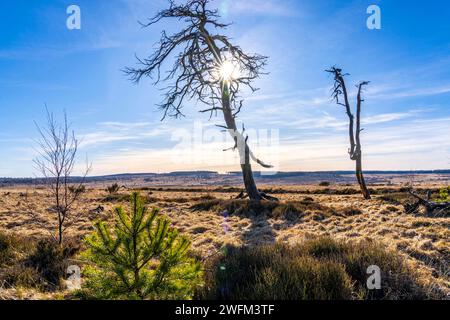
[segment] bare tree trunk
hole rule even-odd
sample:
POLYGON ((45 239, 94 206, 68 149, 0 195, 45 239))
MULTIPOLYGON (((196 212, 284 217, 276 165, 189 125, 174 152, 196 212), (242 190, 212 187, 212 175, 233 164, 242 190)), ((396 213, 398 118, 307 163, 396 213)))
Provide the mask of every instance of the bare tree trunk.
MULTIPOLYGON (((260 193, 257 188, 256 184, 254 180, 251 164, 248 162, 245 164, 241 164, 241 166, 245 188, 250 200, 258 200, 256 201, 262 200, 261 194, 260 193)), ((249 161, 248 152, 248 148, 246 145, 246 161, 249 161)))
POLYGON ((222 100, 224 119, 229 132, 235 141, 238 148, 239 155, 244 184, 247 194, 250 200, 254 200, 258 201, 262 200, 262 196, 258 190, 253 176, 252 167, 250 161, 250 150, 246 140, 237 132, 237 128, 235 120, 233 116, 232 111, 230 105, 230 99, 228 90, 228 86, 226 83, 223 85, 222 96, 222 100), (238 141, 239 138, 242 141, 238 141))
POLYGON ((61 245, 63 241, 63 225, 60 221, 59 223, 58 230, 58 244, 61 245))
POLYGON ((356 175, 364 198, 367 200, 371 199, 370 193, 366 185, 362 169, 362 151, 360 135, 361 131, 362 131, 361 126, 361 106, 363 101, 364 101, 361 97, 361 92, 364 85, 368 84, 368 82, 363 82, 358 85, 356 120, 356 130, 355 134, 356 148, 354 156, 356 161, 356 175))
POLYGON ((363 175, 362 166, 362 160, 361 153, 360 155, 356 160, 356 176, 363 195, 366 200, 371 199, 370 193, 366 185, 365 180, 363 175))

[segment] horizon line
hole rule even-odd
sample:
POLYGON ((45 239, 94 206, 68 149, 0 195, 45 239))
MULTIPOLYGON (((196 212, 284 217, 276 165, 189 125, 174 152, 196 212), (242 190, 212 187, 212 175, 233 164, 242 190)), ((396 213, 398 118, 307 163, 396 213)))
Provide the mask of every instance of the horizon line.
MULTIPOLYGON (((173 175, 206 174, 229 175, 240 175, 241 171, 230 171, 222 173, 217 171, 203 170, 179 170, 181 171, 161 172, 128 173, 121 173, 86 176, 85 179, 105 178, 109 177, 128 176, 139 176, 154 175, 158 176, 167 175, 173 175)), ((450 174, 450 169, 425 169, 421 170, 365 170, 364 174, 408 174, 406 173, 415 174, 450 174)), ((323 173, 342 174, 352 174, 356 172, 353 170, 321 170, 317 171, 278 171, 272 174, 260 174, 264 171, 252 171, 258 177, 262 176, 268 178, 277 176, 281 174, 319 174, 323 173)), ((6 177, 0 177, 0 180, 38 180, 47 179, 44 177, 6 177)), ((80 179, 84 177, 76 175, 69 177, 73 179, 80 179)))

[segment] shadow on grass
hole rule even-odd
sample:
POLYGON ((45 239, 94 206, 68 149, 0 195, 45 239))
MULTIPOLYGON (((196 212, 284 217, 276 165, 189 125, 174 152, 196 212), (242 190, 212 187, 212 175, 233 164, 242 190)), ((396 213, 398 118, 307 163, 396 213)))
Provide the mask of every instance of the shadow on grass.
POLYGON ((311 214, 314 219, 322 220, 334 215, 338 215, 342 214, 329 207, 318 204, 311 198, 304 198, 303 200, 286 202, 266 201, 236 200, 211 199, 198 202, 191 206, 191 210, 200 212, 205 211, 214 211, 222 215, 225 219, 224 228, 226 228, 226 222, 229 217, 234 216, 250 219, 251 225, 243 234, 243 240, 245 244, 269 244, 275 242, 276 236, 269 219, 283 220, 289 226, 301 223, 303 218, 311 214))

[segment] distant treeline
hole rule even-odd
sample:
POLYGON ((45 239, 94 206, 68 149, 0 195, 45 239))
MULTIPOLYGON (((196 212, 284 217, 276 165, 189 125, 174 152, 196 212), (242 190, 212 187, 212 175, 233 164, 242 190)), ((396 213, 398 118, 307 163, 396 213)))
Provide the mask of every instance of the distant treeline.
MULTIPOLYGON (((239 176, 243 173, 240 172, 230 172, 226 174, 222 174, 212 171, 181 171, 183 172, 160 173, 138 173, 97 176, 82 178, 84 177, 70 177, 70 183, 79 183, 83 181, 87 183, 117 180, 130 180, 138 178, 142 178, 146 181, 150 181, 154 178, 175 177, 188 177, 202 179, 216 177, 239 176)), ((355 173, 352 171, 329 171, 307 172, 303 171, 295 172, 280 172, 270 175, 258 171, 254 173, 255 177, 262 179, 276 179, 298 177, 310 177, 319 176, 323 178, 326 176, 331 177, 338 177, 344 175, 350 175, 355 173)), ((404 175, 437 174, 450 174, 450 170, 420 170, 416 171, 366 171, 366 174, 371 175, 404 175)), ((44 178, 0 178, 0 186, 20 184, 28 185, 29 184, 42 184, 46 182, 44 178)))

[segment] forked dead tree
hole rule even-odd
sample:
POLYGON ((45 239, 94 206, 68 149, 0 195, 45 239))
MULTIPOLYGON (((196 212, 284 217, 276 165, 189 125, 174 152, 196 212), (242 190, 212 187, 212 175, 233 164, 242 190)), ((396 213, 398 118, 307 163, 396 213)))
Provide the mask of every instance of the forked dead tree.
POLYGON ((368 188, 367 188, 363 174, 362 165, 362 152, 360 136, 361 130, 362 132, 360 117, 361 119, 361 108, 363 100, 362 97, 362 89, 370 83, 367 81, 360 82, 357 86, 358 90, 357 96, 356 117, 356 125, 355 122, 355 117, 352 112, 349 100, 347 89, 344 78, 347 74, 343 74, 341 69, 332 66, 327 72, 333 74, 334 78, 333 97, 338 105, 345 107, 346 113, 349 119, 349 131, 350 147, 349 151, 350 159, 356 162, 356 175, 358 183, 359 184, 363 195, 366 200, 371 198, 368 188))
MULTIPOLYGON (((60 245, 63 241, 63 235, 66 229, 77 220, 78 215, 74 213, 74 208, 82 193, 85 179, 91 167, 87 166, 83 176, 78 184, 71 183, 71 176, 74 169, 78 147, 78 141, 68 122, 66 114, 64 114, 64 120, 60 125, 55 119, 52 113, 47 110, 47 122, 45 126, 41 127, 36 124, 40 137, 37 142, 38 146, 39 157, 34 160, 36 167, 40 172, 49 188, 53 201, 53 206, 48 210, 52 213, 56 215, 57 225, 57 240, 60 245)), ((33 209, 31 214, 36 215, 33 209)))
POLYGON ((207 9, 210 0, 189 0, 186 4, 176 5, 174 1, 169 1, 170 7, 158 13, 146 23, 142 23, 142 27, 148 27, 166 18, 173 18, 184 22, 186 26, 179 32, 169 36, 164 30, 155 52, 146 59, 138 59, 140 66, 136 68, 128 68, 124 71, 137 83, 144 77, 149 77, 154 80, 155 85, 163 81, 172 82, 165 90, 165 100, 159 105, 163 113, 163 120, 168 116, 176 118, 183 115, 182 111, 183 105, 187 100, 198 100, 207 106, 201 113, 210 113, 210 117, 220 112, 223 116, 225 125, 219 127, 228 131, 231 135, 235 142, 233 150, 238 149, 246 193, 251 200, 276 199, 261 192, 257 189, 252 170, 251 159, 266 169, 271 167, 255 157, 249 146, 244 126, 240 132, 236 124, 236 117, 242 111, 243 103, 238 94, 243 87, 247 87, 253 92, 257 90, 252 84, 263 72, 263 68, 266 64, 267 57, 256 54, 247 54, 238 46, 232 44, 229 38, 221 32, 230 25, 219 22, 218 11, 207 9), (163 65, 171 56, 175 56, 175 63, 166 75, 162 76, 163 65))

